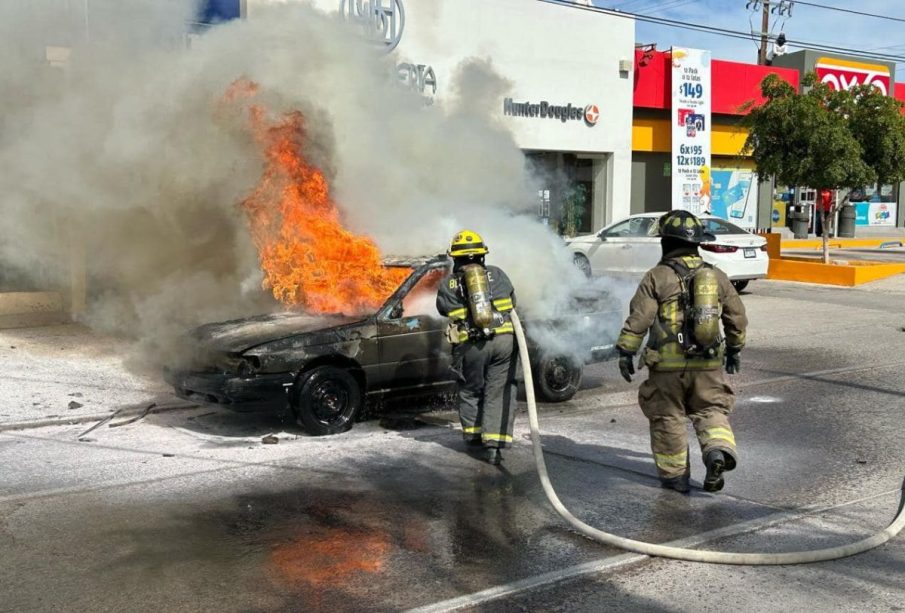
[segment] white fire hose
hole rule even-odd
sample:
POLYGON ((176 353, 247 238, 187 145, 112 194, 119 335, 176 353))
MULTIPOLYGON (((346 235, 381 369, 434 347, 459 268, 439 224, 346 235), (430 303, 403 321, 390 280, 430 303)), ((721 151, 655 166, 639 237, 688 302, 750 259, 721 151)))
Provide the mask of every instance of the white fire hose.
POLYGON ((843 558, 867 551, 883 544, 898 534, 905 526, 905 504, 901 508, 893 522, 885 529, 865 539, 846 545, 808 551, 780 553, 740 553, 690 549, 647 543, 622 537, 591 527, 574 516, 563 504, 558 497, 549 478, 542 449, 532 377, 525 335, 517 314, 513 309, 510 313, 519 347, 519 354, 523 365, 533 451, 538 474, 546 496, 559 515, 580 533, 592 539, 624 550, 652 556, 697 562, 744 565, 785 565, 809 563, 843 558))

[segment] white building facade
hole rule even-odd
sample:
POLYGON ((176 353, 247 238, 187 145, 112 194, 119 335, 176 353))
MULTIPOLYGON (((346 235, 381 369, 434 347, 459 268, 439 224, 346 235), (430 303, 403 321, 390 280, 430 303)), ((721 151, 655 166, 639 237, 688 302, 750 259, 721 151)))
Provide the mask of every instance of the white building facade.
MULTIPOLYGON (((631 185, 634 19, 533 0, 312 0, 315 7, 343 18, 373 20, 396 59, 400 76, 415 89, 442 102, 449 92, 454 70, 469 58, 489 59, 497 73, 512 84, 511 91, 489 110, 509 129, 539 178, 538 214, 568 233, 589 232, 629 214, 631 185)), ((252 20, 257 9, 271 0, 245 0, 242 5, 243 15, 252 20)))

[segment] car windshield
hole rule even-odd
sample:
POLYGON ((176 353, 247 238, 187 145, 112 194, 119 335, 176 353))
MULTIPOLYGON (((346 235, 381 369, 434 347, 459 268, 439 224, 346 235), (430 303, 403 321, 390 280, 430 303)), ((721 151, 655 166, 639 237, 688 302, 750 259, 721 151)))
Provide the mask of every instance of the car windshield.
POLYGON ((713 218, 702 219, 705 231, 717 236, 721 235, 738 234, 748 234, 747 230, 721 219, 713 218))

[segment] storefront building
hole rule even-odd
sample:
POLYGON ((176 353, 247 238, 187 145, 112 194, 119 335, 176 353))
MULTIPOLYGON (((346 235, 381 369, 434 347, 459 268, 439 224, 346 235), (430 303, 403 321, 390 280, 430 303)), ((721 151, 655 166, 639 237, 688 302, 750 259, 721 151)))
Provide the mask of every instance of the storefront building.
MULTIPOLYGON (((759 181, 754 172, 754 164, 743 152, 747 131, 741 124, 745 103, 761 104, 760 84, 767 75, 774 73, 797 88, 806 72, 816 71, 820 79, 833 87, 848 87, 869 82, 888 94, 905 101, 905 84, 895 83, 894 65, 877 62, 864 62, 845 57, 810 51, 803 51, 776 58, 771 67, 720 60, 711 61, 711 83, 712 125, 710 137, 711 155, 711 212, 750 230, 780 229, 786 225, 786 211, 790 204, 814 204, 816 190, 773 185, 772 181, 759 181)), ((670 50, 637 49, 635 55, 635 75, 632 162, 631 212, 667 211, 674 205, 671 195, 673 142, 672 109, 672 59, 670 50)), ((899 203, 905 192, 898 186, 863 186, 853 191, 851 198, 856 210, 856 222, 859 227, 880 231, 885 227, 903 226, 905 207, 899 203)))
MULTIPOLYGON (((837 90, 861 85, 870 84, 883 93, 905 101, 905 84, 898 84, 895 80, 895 64, 886 62, 860 59, 808 50, 777 57, 774 61, 774 65, 792 68, 802 75, 814 71, 822 82, 837 90)), ((863 231, 878 231, 903 225, 903 216, 905 209, 900 203, 905 194, 900 185, 871 185, 853 189, 848 196, 855 209, 855 225, 863 231)), ((795 201, 796 195, 791 190, 775 189, 776 211, 783 209, 781 202, 795 201)), ((816 195, 815 190, 808 190, 797 194, 797 201, 813 205, 816 195)))
MULTIPOLYGON (((376 19, 384 27, 378 29, 396 62, 400 80, 421 95, 430 96, 440 107, 451 94, 450 85, 455 69, 468 58, 489 59, 496 73, 512 85, 486 112, 510 130, 538 182, 538 215, 561 233, 573 234, 592 231, 629 214, 632 128, 632 73, 635 28, 633 19, 589 12, 543 2, 519 0, 459 0, 450 3, 433 0, 371 0, 370 4, 349 0, 313 0, 316 8, 362 25, 376 19)), ((240 6, 249 20, 270 0, 248 0, 240 6)))
MULTIPOLYGON (((799 82, 798 72, 792 69, 761 66, 713 59, 710 64, 711 76, 711 113, 710 146, 711 212, 750 230, 771 226, 771 202, 769 185, 758 185, 752 161, 742 154, 748 132, 739 124, 744 112, 743 106, 750 101, 761 103, 760 83, 768 74, 774 74, 797 87, 799 82)), ((635 56, 635 66, 631 207, 631 213, 666 211, 672 208, 671 188, 672 178, 672 52, 638 49, 635 56)))

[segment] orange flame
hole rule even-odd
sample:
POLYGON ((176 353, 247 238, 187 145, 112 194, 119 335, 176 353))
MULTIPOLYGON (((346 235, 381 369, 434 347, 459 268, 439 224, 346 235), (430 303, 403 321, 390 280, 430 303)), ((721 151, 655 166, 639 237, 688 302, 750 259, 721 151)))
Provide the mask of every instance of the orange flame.
MULTIPOLYGON (((275 298, 282 303, 310 312, 355 314, 374 310, 379 307, 407 276, 410 270, 383 267, 379 248, 370 237, 353 234, 343 226, 337 206, 330 196, 330 185, 321 170, 311 165, 302 153, 305 142, 304 118, 298 111, 285 114, 282 118, 272 119, 261 105, 249 105, 250 124, 256 140, 263 149, 265 165, 261 180, 251 195, 240 204, 246 214, 264 275, 263 288, 271 290, 275 298)), ((227 101, 252 97, 257 93, 258 85, 246 80, 239 80, 230 87, 225 97, 227 101)))

